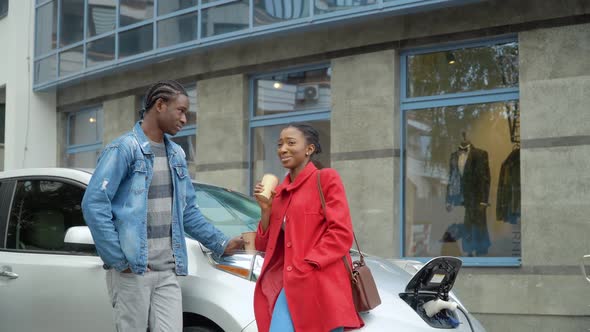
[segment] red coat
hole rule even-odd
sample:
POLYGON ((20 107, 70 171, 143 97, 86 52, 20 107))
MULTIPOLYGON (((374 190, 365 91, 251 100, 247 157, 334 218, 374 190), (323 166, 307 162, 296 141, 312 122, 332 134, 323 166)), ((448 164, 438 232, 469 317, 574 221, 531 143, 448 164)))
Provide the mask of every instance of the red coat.
POLYGON ((317 168, 310 162, 291 184, 289 174, 276 189, 276 194, 273 201, 269 227, 264 233, 259 225, 256 241, 256 250, 267 252, 261 274, 257 282, 254 297, 254 308, 259 331, 264 332, 268 331, 275 302, 281 289, 285 289, 288 305, 296 332, 327 332, 339 327, 359 328, 364 324, 354 307, 351 292, 349 273, 341 259, 345 254, 350 263, 349 251, 353 241, 353 232, 350 214, 343 185, 337 172, 332 169, 321 170, 321 183, 326 203, 327 218, 324 214, 317 186, 317 168), (285 219, 285 231, 280 230, 285 219))

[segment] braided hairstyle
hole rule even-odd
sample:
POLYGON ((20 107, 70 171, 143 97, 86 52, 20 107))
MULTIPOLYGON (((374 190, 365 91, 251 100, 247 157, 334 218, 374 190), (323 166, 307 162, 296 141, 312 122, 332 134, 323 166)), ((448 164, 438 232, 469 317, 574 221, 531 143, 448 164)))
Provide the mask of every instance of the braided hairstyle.
POLYGON ((182 85, 176 81, 172 80, 163 80, 157 82, 148 88, 145 98, 144 103, 144 107, 140 111, 140 118, 143 119, 145 113, 149 111, 156 103, 158 99, 162 99, 167 103, 178 95, 182 94, 188 97, 188 94, 182 85))
POLYGON ((319 133, 315 128, 310 125, 301 123, 296 123, 294 124, 290 124, 286 127, 291 127, 296 129, 300 131, 303 135, 307 144, 313 144, 315 148, 313 152, 310 157, 310 161, 319 169, 325 168, 319 161, 314 159, 313 156, 317 154, 321 153, 322 149, 319 140, 319 133))

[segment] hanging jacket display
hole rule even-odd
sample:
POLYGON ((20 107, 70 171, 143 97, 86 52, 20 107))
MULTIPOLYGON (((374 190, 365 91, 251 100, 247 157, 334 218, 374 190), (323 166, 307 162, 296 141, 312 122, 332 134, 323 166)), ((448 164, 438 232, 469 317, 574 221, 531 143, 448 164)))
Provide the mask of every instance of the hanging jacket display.
POLYGON ((461 149, 451 154, 450 159, 449 180, 446 193, 446 202, 447 206, 465 206, 464 226, 462 237, 462 249, 468 256, 477 255, 486 255, 491 244, 487 227, 486 209, 489 197, 490 181, 490 171, 488 158, 488 154, 485 150, 479 149, 470 144, 466 149, 461 149))
POLYGON ((520 162, 520 149, 518 148, 513 150, 502 164, 499 175, 496 208, 496 220, 503 221, 512 224, 519 224, 521 215, 520 162))

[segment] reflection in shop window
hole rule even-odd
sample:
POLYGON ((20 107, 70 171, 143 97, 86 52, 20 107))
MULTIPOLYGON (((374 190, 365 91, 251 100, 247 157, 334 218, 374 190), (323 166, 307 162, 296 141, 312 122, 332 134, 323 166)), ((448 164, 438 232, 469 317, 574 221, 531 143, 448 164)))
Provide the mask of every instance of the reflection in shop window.
POLYGON ((445 94, 503 88, 518 87, 518 49, 516 41, 498 45, 451 50, 408 56, 407 97, 433 96, 445 94))
MULTIPOLYGON (((408 83, 408 95, 446 94, 444 105, 437 106, 437 100, 430 100, 433 106, 428 108, 414 108, 404 105, 405 151, 404 155, 405 177, 404 181, 405 221, 404 255, 412 257, 430 257, 444 255, 470 257, 521 257, 520 234, 521 202, 520 197, 520 109, 517 94, 513 99, 467 104, 459 96, 454 98, 449 92, 464 92, 507 87, 517 84, 518 70, 516 66, 517 60, 511 59, 503 70, 499 70, 497 62, 490 61, 489 54, 496 54, 498 46, 491 46, 489 52, 482 51, 482 46, 476 51, 466 53, 481 55, 470 58, 471 65, 463 63, 462 75, 448 76, 446 67, 442 66, 425 69, 420 67, 439 59, 441 52, 408 56, 408 83), (438 82, 433 82, 432 77, 439 77, 438 82)), ((511 42, 509 54, 517 54, 516 45, 511 42)), ((464 49, 452 53, 461 54, 464 49)))
POLYGON ((255 116, 270 115, 283 115, 289 112, 315 110, 326 110, 331 108, 331 68, 325 68, 287 73, 281 73, 255 80, 255 116))
POLYGON ((66 167, 87 168, 94 168, 102 146, 103 126, 103 112, 102 107, 94 107, 75 112, 68 115, 67 126, 67 142, 65 160, 66 167))

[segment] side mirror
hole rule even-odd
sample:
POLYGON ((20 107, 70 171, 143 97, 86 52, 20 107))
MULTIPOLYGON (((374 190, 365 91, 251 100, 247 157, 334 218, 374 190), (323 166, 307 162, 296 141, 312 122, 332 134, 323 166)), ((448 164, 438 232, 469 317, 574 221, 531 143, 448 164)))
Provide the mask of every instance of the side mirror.
POLYGON ((581 265, 583 276, 588 280, 586 281, 590 282, 590 255, 586 255, 584 256, 583 256, 581 265))
POLYGON ((69 228, 66 232, 64 240, 66 244, 89 245, 95 245, 90 231, 87 226, 75 226, 69 228))

